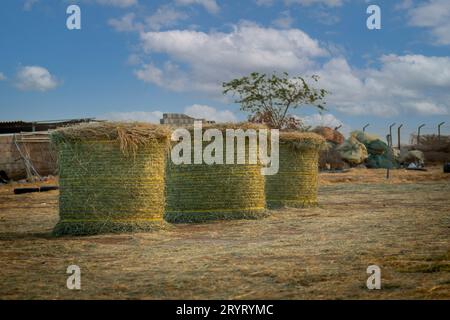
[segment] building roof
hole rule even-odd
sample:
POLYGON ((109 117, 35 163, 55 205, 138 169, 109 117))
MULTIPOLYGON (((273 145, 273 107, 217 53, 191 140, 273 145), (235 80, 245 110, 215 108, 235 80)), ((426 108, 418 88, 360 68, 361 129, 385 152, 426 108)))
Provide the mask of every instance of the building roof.
POLYGON ((22 121, 0 121, 0 134, 15 133, 25 132, 44 131, 55 129, 59 127, 85 122, 100 121, 93 118, 85 118, 81 119, 71 119, 57 120, 35 121, 28 122, 22 121))

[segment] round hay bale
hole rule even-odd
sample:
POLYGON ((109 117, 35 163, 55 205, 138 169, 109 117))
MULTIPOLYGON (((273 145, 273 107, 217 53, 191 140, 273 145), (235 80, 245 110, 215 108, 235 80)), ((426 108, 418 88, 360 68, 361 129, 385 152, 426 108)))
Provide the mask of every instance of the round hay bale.
POLYGON ((266 200, 268 208, 287 207, 307 207, 317 205, 318 177, 318 168, 319 154, 326 143, 323 137, 314 133, 288 132, 280 132, 279 159, 279 170, 277 174, 266 176, 266 200))
MULTIPOLYGON (((168 162, 166 181, 166 205, 165 220, 173 223, 200 222, 212 220, 247 219, 254 219, 266 216, 264 185, 264 177, 261 173, 262 166, 259 161, 255 164, 249 164, 248 153, 257 151, 250 147, 248 139, 246 139, 245 154, 245 164, 226 164, 225 154, 227 149, 225 134, 225 129, 240 129, 244 130, 266 128, 265 126, 246 123, 244 124, 219 124, 203 126, 203 133, 208 129, 217 129, 222 131, 224 160, 222 164, 206 164, 203 160, 203 164, 194 164, 194 159, 192 151, 191 164, 175 164, 171 161, 168 162)), ((236 160, 237 149, 235 140, 234 155, 236 160)), ((193 142, 193 129, 189 130, 193 142)), ((203 148, 210 142, 203 142, 203 148)))
POLYGON ((70 234, 75 235, 146 231, 164 227, 164 195, 165 165, 169 142, 170 131, 162 126, 137 123, 108 123, 104 122, 79 125, 56 130, 52 135, 52 140, 57 147, 59 158, 59 179, 60 187, 59 208, 60 220, 54 229, 54 235, 70 234))

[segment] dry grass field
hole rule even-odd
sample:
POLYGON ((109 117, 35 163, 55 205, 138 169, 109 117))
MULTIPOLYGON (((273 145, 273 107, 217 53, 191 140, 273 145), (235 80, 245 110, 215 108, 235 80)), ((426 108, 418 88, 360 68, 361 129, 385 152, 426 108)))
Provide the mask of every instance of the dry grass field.
POLYGON ((273 211, 271 216, 263 220, 245 221, 231 221, 189 225, 175 225, 168 230, 151 233, 52 238, 50 232, 58 219, 57 207, 58 191, 13 196, 11 186, 0 186, 0 299, 290 299, 450 299, 450 175, 443 174, 441 168, 434 168, 428 172, 392 170, 392 179, 386 182, 384 170, 370 170, 356 169, 347 173, 321 174, 320 207, 312 209, 286 209, 273 211), (370 291, 366 287, 366 267, 374 263, 381 267, 382 289, 370 291), (71 291, 66 288, 66 267, 74 263, 81 267, 81 291, 71 291))

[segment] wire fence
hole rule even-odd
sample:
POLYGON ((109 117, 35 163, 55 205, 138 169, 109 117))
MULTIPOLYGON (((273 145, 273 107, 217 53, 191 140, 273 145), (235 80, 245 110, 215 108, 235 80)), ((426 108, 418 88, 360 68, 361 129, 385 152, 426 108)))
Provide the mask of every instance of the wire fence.
POLYGON ((360 130, 370 134, 373 133, 379 135, 381 139, 387 142, 389 133, 391 136, 391 141, 393 146, 409 144, 417 144, 417 138, 419 134, 419 127, 422 126, 420 129, 420 136, 427 136, 434 135, 439 136, 439 132, 442 137, 450 136, 450 121, 447 121, 438 128, 438 125, 443 122, 435 123, 419 123, 414 125, 390 122, 385 125, 373 124, 363 125, 359 128, 353 128, 353 130, 360 130), (400 139, 398 138, 400 133, 400 139))

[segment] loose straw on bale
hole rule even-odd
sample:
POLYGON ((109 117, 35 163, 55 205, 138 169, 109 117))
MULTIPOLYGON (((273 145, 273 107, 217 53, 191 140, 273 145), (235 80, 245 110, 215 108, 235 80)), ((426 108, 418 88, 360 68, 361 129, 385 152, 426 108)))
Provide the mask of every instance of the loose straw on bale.
POLYGON ((326 139, 314 133, 288 132, 280 132, 279 159, 279 170, 277 174, 266 176, 266 193, 267 205, 269 208, 288 207, 305 207, 317 205, 318 177, 318 162, 320 150, 324 148, 326 139))
MULTIPOLYGON (((170 222, 201 222, 211 220, 246 219, 255 219, 266 215, 264 185, 264 176, 260 174, 262 166, 259 162, 255 164, 248 164, 248 154, 258 150, 249 150, 249 143, 246 137, 246 159, 245 164, 225 164, 226 140, 225 129, 256 129, 266 128, 264 126, 247 124, 228 124, 203 127, 203 132, 207 129, 213 128, 218 129, 222 132, 224 157, 224 164, 215 164, 209 165, 204 163, 200 164, 185 164, 175 165, 171 161, 168 163, 166 193, 166 208, 165 219, 170 222)), ((235 143, 235 160, 237 149, 235 143)), ((204 142, 203 147, 210 143, 204 142)), ((190 135, 193 139, 193 129, 190 135)))
POLYGON ((84 124, 59 129, 52 133, 51 137, 58 150, 60 193, 59 205, 60 211, 60 220, 54 230, 55 235, 70 234, 76 235, 114 232, 127 232, 146 231, 161 228, 165 225, 163 220, 164 204, 165 163, 169 144, 170 130, 163 126, 138 123, 124 123, 105 122, 84 124))

